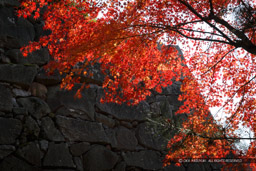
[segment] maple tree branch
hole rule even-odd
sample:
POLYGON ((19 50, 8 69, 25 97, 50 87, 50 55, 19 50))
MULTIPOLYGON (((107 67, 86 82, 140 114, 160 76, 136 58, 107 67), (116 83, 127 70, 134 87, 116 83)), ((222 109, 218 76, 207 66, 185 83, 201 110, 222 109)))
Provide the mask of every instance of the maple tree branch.
POLYGON ((209 0, 210 8, 210 14, 213 14, 214 12, 212 1, 213 0, 209 0))
POLYGON ((235 92, 225 103, 216 113, 216 114, 220 112, 220 110, 222 110, 231 100, 231 99, 235 98, 234 97, 240 89, 244 87, 256 78, 256 74, 255 76, 251 78, 251 79, 241 86, 240 87, 240 88, 235 91, 235 92))
MULTIPOLYGON (((207 139, 212 140, 244 140, 242 139, 246 140, 249 140, 256 139, 256 136, 255 138, 249 137, 226 137, 224 134, 224 137, 211 137, 207 136, 197 133, 190 129, 187 129, 182 131, 185 132, 187 134, 191 134, 195 136, 199 136, 198 137, 207 139)), ((182 128, 177 128, 175 129, 181 131, 182 128)))
POLYGON ((236 40, 233 45, 237 47, 241 47, 243 48, 250 53, 255 54, 256 56, 256 47, 250 40, 243 32, 238 30, 239 29, 236 29, 229 24, 229 23, 222 19, 214 15, 215 16, 212 16, 215 21, 220 24, 224 26, 231 32, 236 35, 239 39, 242 39, 240 40, 236 40))
MULTIPOLYGON (((229 122, 230 121, 235 117, 239 110, 244 100, 245 92, 243 92, 243 95, 241 99, 240 100, 239 105, 236 110, 234 114, 231 114, 233 115, 229 118, 229 122)), ((228 128, 228 127, 231 122, 230 122, 225 126, 224 130, 228 128)))
POLYGON ((256 138, 248 137, 243 138, 245 137, 212 137, 204 136, 200 134, 194 134, 202 138, 204 138, 214 140, 244 140, 242 139, 247 140, 249 140, 256 139, 256 138))
POLYGON ((198 23, 199 22, 203 22, 203 20, 194 20, 196 21, 192 21, 178 24, 175 26, 182 26, 190 24, 198 23))
POLYGON ((233 45, 234 43, 231 39, 218 28, 208 21, 209 20, 213 19, 211 15, 208 17, 204 17, 197 12, 188 2, 181 0, 177 0, 184 5, 194 14, 206 23, 215 30, 219 32, 229 43, 227 43, 233 45))
MULTIPOLYGON (((188 31, 199 33, 208 34, 217 36, 225 38, 222 35, 211 32, 203 31, 195 30, 191 29, 187 29, 179 26, 183 26, 187 24, 194 23, 192 22, 186 22, 188 23, 184 23, 173 26, 168 26, 160 24, 150 25, 141 25, 143 24, 135 25, 131 25, 128 27, 145 27, 158 28, 164 30, 168 30, 177 31, 179 29, 183 30, 188 31)), ((197 20, 199 21, 194 21, 196 22, 200 22, 203 20, 197 20)), ((226 43, 228 43, 227 41, 226 43)))
POLYGON ((234 48, 229 51, 223 56, 222 57, 222 58, 218 61, 205 72, 202 74, 201 75, 201 76, 204 75, 217 65, 231 52, 235 50, 237 48, 234 48))
POLYGON ((188 2, 181 0, 179 0, 179 2, 186 6, 190 11, 205 22, 211 27, 215 30, 219 32, 229 43, 226 43, 237 47, 241 47, 243 48, 250 53, 256 55, 256 47, 244 33, 236 29, 229 24, 229 23, 217 16, 212 13, 210 13, 210 16, 206 17, 204 17, 197 12, 188 2), (207 20, 212 20, 212 19, 217 23, 221 24, 222 25, 227 28, 230 32, 236 35, 240 40, 236 40, 234 41, 232 40, 218 28, 207 20))
POLYGON ((180 27, 181 28, 177 28, 179 29, 193 32, 199 33, 208 34, 216 36, 223 37, 219 34, 218 34, 210 32, 205 31, 201 31, 190 29, 188 29, 180 27))
POLYGON ((231 44, 228 42, 216 39, 211 39, 203 38, 199 38, 193 37, 186 35, 180 31, 179 30, 175 30, 176 32, 185 37, 189 39, 196 40, 207 41, 212 42, 216 42, 228 44, 232 45, 234 44, 231 44))

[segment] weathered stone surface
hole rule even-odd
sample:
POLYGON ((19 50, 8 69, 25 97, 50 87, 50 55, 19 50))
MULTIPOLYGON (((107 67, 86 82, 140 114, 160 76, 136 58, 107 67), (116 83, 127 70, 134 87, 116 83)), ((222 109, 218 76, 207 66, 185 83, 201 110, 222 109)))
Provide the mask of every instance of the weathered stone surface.
POLYGON ((68 169, 64 168, 66 169, 45 169, 42 171, 77 171, 74 169, 68 169))
POLYGON ((12 110, 13 114, 16 115, 27 115, 28 113, 28 112, 25 108, 21 107, 14 107, 12 110))
POLYGON ((187 168, 186 166, 186 171, 200 171, 198 170, 202 171, 206 171, 211 170, 211 168, 209 164, 207 163, 188 163, 187 168))
POLYGON ((79 99, 74 97, 77 91, 80 87, 82 85, 76 84, 71 91, 64 90, 60 90, 59 86, 55 87, 48 88, 47 101, 52 110, 54 110, 62 105, 70 109, 75 109, 83 111, 93 120, 94 119, 94 115, 95 109, 94 109, 96 94, 94 89, 85 89, 81 92, 82 96, 83 97, 79 99))
POLYGON ((83 120, 85 120, 94 121, 94 117, 92 115, 90 116, 85 112, 77 109, 73 109, 62 106, 63 107, 61 107, 56 111, 56 115, 60 115, 74 118, 79 118, 83 120))
POLYGON ((50 86, 55 85, 60 83, 62 79, 58 71, 55 71, 52 75, 48 75, 43 68, 41 68, 36 76, 36 81, 47 86, 50 86))
POLYGON ((4 65, 0 65, 0 81, 8 82, 9 83, 13 83, 19 85, 23 87, 28 88, 34 79, 36 75, 37 71, 37 67, 33 65, 29 66, 26 66, 18 64, 2 64, 4 65))
POLYGON ((155 95, 155 101, 158 102, 166 101, 166 95, 155 95))
POLYGON ((42 169, 39 169, 41 168, 31 166, 27 163, 16 157, 12 156, 9 156, 3 160, 0 164, 0 170, 3 171, 42 171, 42 169))
POLYGON ((101 124, 94 122, 84 121, 79 119, 75 119, 62 116, 57 116, 56 119, 58 125, 61 131, 65 137, 71 141, 79 141, 94 142, 105 143, 109 143, 109 140, 105 133, 105 132, 101 124))
POLYGON ((124 121, 120 121, 120 125, 121 125, 125 127, 130 129, 134 127, 133 126, 131 122, 124 121))
POLYGON ((167 118, 171 118, 174 117, 172 110, 173 111, 174 110, 174 106, 173 105, 169 105, 171 104, 166 100, 164 101, 162 101, 161 104, 160 108, 161 112, 161 114, 167 118))
POLYGON ((0 145, 0 159, 2 159, 10 154, 14 151, 15 151, 15 146, 9 145, 0 145))
POLYGON ((34 142, 31 142, 29 143, 25 146, 20 149, 18 149, 18 154, 28 162, 33 165, 38 166, 42 165, 41 164, 41 154, 40 150, 38 146, 39 145, 34 142))
POLYGON ((103 91, 102 89, 98 89, 98 93, 96 105, 99 110, 103 112, 107 113, 120 120, 125 120, 130 121, 137 120, 141 121, 145 120, 145 118, 146 114, 149 109, 149 105, 145 102, 141 102, 139 105, 135 106, 128 106, 124 104, 121 105, 113 103, 101 103, 100 100, 103 95, 103 91))
POLYGON ((188 116, 187 114, 177 114, 179 115, 175 115, 175 117, 173 117, 175 124, 177 127, 182 127, 182 123, 187 120, 188 116))
POLYGON ((26 91, 22 89, 13 88, 15 89, 12 89, 12 91, 16 97, 24 97, 31 96, 31 93, 28 91, 26 91))
POLYGON ((42 140, 39 142, 41 150, 46 151, 47 151, 49 145, 48 141, 44 140, 42 140))
POLYGON ((97 145, 88 152, 83 156, 83 163, 84 169, 85 171, 89 171, 98 170, 96 171, 110 170, 114 167, 118 160, 118 156, 114 153, 106 148, 102 146, 99 146, 97 145))
POLYGON ((164 88, 162 88, 162 94, 167 95, 175 95, 179 96, 177 95, 181 94, 180 87, 181 86, 181 82, 177 81, 176 81, 170 86, 168 86, 164 88))
POLYGON ((221 170, 221 169, 223 166, 219 163, 213 163, 209 166, 212 166, 210 167, 214 169, 212 170, 221 170))
POLYGON ((79 171, 83 171, 83 165, 81 157, 74 157, 74 161, 76 166, 76 169, 79 171))
POLYGON ((121 162, 117 164, 114 170, 115 171, 125 171, 126 167, 126 166, 125 162, 121 162))
POLYGON ((19 1, 17 0, 1 0, 0 2, 0 6, 7 6, 8 7, 9 6, 16 7, 20 5, 19 1))
POLYGON ((170 95, 172 96, 167 96, 167 101, 168 99, 169 104, 173 106, 173 110, 178 110, 179 106, 183 105, 182 104, 182 102, 178 101, 178 95, 170 95))
POLYGON ((175 166, 175 164, 170 164, 172 165, 169 165, 165 167, 164 166, 164 171, 173 171, 171 170, 176 171, 186 171, 185 167, 183 165, 179 166, 175 166))
POLYGON ((27 136, 33 136, 38 137, 40 130, 40 129, 36 121, 30 116, 29 116, 25 119, 24 132, 26 135, 27 136))
POLYGON ((115 121, 112 119, 108 117, 98 113, 95 113, 95 120, 98 122, 102 123, 110 128, 113 128, 115 125, 115 121))
POLYGON ((71 154, 75 156, 79 156, 83 154, 88 151, 91 147, 89 143, 85 142, 80 142, 82 143, 77 143, 73 144, 70 146, 70 150, 71 154))
POLYGON ((162 164, 160 155, 159 153, 154 151, 148 150, 149 151, 132 152, 122 153, 122 155, 128 167, 129 166, 133 166, 143 168, 141 169, 154 170, 160 169, 162 168, 162 164))
POLYGON ((151 111, 152 118, 153 117, 155 117, 164 116, 168 118, 172 118, 173 116, 173 115, 172 111, 174 110, 174 106, 170 104, 166 98, 162 99, 160 100, 162 101, 159 101, 151 103, 150 107, 151 111))
POLYGON ((13 107, 19 107, 19 106, 17 102, 16 98, 12 97, 12 101, 13 107))
POLYGON ((69 150, 67 144, 63 143, 59 144, 50 143, 49 146, 49 148, 45 156, 43 163, 44 166, 60 167, 64 167, 75 168, 75 166, 73 162, 71 154, 70 155, 69 150))
POLYGON ((165 149, 165 148, 167 144, 167 140, 165 140, 162 136, 158 135, 156 135, 146 123, 143 123, 139 125, 137 130, 136 133, 138 140, 139 144, 140 144, 148 148, 157 150, 161 150, 165 149))
POLYGON ((0 116, 4 116, 5 114, 5 113, 0 111, 0 116))
POLYGON ((0 144, 11 144, 15 143, 16 138, 20 135, 22 129, 22 125, 20 121, 16 119, 8 118, 0 118, 0 144))
POLYGON ((59 130, 55 127, 54 123, 50 117, 44 117, 43 119, 42 117, 41 123, 42 129, 47 139, 51 141, 64 141, 64 137, 61 134, 59 130))
POLYGON ((154 117, 155 116, 156 117, 161 115, 160 102, 154 102, 150 104, 151 115, 154 117))
POLYGON ((4 85, 1 85, 0 83, 0 111, 10 112, 11 111, 13 106, 12 99, 12 95, 10 89, 8 88, 4 85))
POLYGON ((36 97, 29 97, 27 98, 20 98, 17 100, 20 105, 27 109, 29 114, 33 116, 34 118, 39 119, 47 114, 51 112, 51 111, 47 103, 41 99, 36 97))
POLYGON ((8 64, 12 62, 11 61, 8 57, 3 54, 2 55, 0 51, 0 63, 4 64, 8 64))
POLYGON ((116 129, 116 137, 117 143, 116 148, 122 150, 135 150, 137 145, 138 145, 138 142, 135 136, 135 133, 124 127, 120 127, 116 129))
POLYGON ((0 12, 0 43, 0 47, 11 48, 19 48, 24 45, 29 43, 27 42, 32 41, 33 41, 35 36, 35 32, 34 27, 29 21, 23 18, 19 18, 15 16, 14 8, 1 7, 0 12))
POLYGON ((23 64, 32 64, 43 65, 49 62, 49 58, 50 59, 48 50, 46 48, 42 48, 42 49, 35 51, 27 55, 29 56, 25 57, 24 57, 21 52, 20 49, 12 49, 6 52, 5 55, 9 57, 11 59, 12 63, 23 64))

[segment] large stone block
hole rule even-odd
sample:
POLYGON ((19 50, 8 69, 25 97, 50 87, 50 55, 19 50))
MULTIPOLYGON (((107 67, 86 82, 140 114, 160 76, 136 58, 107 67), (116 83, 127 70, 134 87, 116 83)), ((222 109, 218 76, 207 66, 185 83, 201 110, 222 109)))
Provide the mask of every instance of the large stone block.
POLYGON ((2 64, 4 65, 0 65, 0 81, 17 84, 23 87, 28 88, 33 81, 37 73, 37 68, 35 65, 27 66, 23 65, 7 64, 2 64))
POLYGON ((0 7, 0 47, 11 48, 19 48, 29 43, 29 42, 34 40, 35 36, 35 30, 33 25, 27 20, 23 18, 19 18, 15 15, 14 8, 0 7))
POLYGON ((136 150, 136 148, 138 144, 138 142, 135 136, 135 133, 128 129, 124 127, 119 127, 115 129, 110 129, 106 131, 111 141, 111 146, 116 149, 119 150, 132 150, 132 151, 136 150))
POLYGON ((1 85, 0 83, 0 111, 10 112, 11 111, 13 106, 12 99, 12 95, 10 89, 8 88, 4 85, 1 85))
POLYGON ((44 116, 51 112, 51 111, 47 103, 41 99, 36 97, 29 97, 27 98, 19 98, 17 101, 20 105, 27 109, 28 113, 34 117, 34 118, 39 119, 44 116))
POLYGON ((77 156, 79 156, 87 152, 91 147, 89 143, 85 142, 79 142, 81 143, 76 143, 71 145, 70 148, 70 152, 71 150, 72 155, 77 156))
POLYGON ((0 159, 2 159, 10 154, 15 151, 15 146, 9 145, 0 145, 0 159))
POLYGON ((0 170, 3 171, 42 171, 44 170, 37 167, 34 167, 30 165, 26 162, 18 158, 11 155, 12 156, 9 156, 3 160, 0 164, 0 170))
POLYGON ((142 102, 138 105, 134 106, 129 106, 124 104, 118 105, 120 104, 110 103, 101 103, 100 100, 104 95, 103 91, 102 89, 98 89, 98 93, 96 105, 98 109, 102 112, 107 113, 120 120, 133 121, 133 120, 144 121, 148 111, 150 107, 149 106, 146 102, 142 102))
POLYGON ((140 168, 148 170, 154 170, 161 169, 162 167, 162 165, 160 153, 154 151, 148 150, 149 151, 131 152, 123 153, 122 155, 128 167, 129 166, 140 167, 140 168))
POLYGON ((0 5, 5 6, 9 6, 7 7, 11 6, 16 7, 20 5, 19 1, 17 0, 1 0, 0 3, 0 5))
POLYGON ((64 167, 75 168, 74 161, 73 163, 72 157, 69 151, 67 144, 63 143, 59 144, 50 143, 49 147, 44 159, 43 164, 44 166, 55 167, 64 167))
POLYGON ((29 143, 25 146, 19 149, 18 150, 18 154, 24 159, 33 165, 38 166, 42 165, 41 164, 41 152, 38 146, 39 145, 34 142, 31 142, 29 143))
POLYGON ((9 57, 11 59, 12 63, 23 64, 32 64, 43 65, 49 62, 50 57, 49 54, 48 50, 46 48, 42 48, 42 49, 35 51, 27 55, 29 56, 25 57, 24 57, 21 52, 20 49, 12 49, 6 52, 5 55, 9 57))
POLYGON ((49 75, 43 68, 41 68, 38 73, 36 77, 36 81, 47 86, 49 86, 56 85, 60 83, 62 79, 58 71, 56 70, 53 74, 49 75))
POLYGON ((59 108, 55 111, 56 116, 57 115, 65 116, 67 117, 78 118, 83 120, 94 121, 94 117, 93 117, 94 115, 89 116, 86 112, 80 110, 69 108, 63 106, 59 108))
POLYGON ((94 108, 96 96, 95 90, 90 88, 91 89, 85 89, 81 92, 82 96, 83 97, 79 99, 74 97, 77 91, 80 87, 82 85, 76 84, 73 88, 73 89, 69 91, 67 90, 61 90, 59 87, 59 86, 52 87, 48 89, 47 100, 47 102, 53 111, 61 106, 65 106, 66 108, 71 109, 80 110, 86 113, 91 120, 94 120, 94 114, 95 110, 94 108))
POLYGON ((40 133, 40 129, 36 121, 30 116, 26 117, 25 121, 24 130, 24 134, 27 136, 38 137, 39 133, 40 133))
POLYGON ((64 141, 64 137, 61 134, 59 130, 55 127, 54 123, 50 117, 45 117, 42 119, 41 126, 42 124, 42 129, 47 139, 51 140, 52 141, 64 141))
POLYGON ((22 125, 20 121, 16 119, 8 118, 0 118, 0 144, 11 144, 15 143, 16 137, 17 139, 22 130, 22 125))
POLYGON ((115 125, 115 120, 108 117, 104 115, 97 113, 95 113, 95 119, 96 121, 104 124, 104 125, 110 127, 108 128, 113 128, 115 125))
POLYGON ((102 124, 94 122, 85 121, 80 119, 75 119, 67 117, 61 116, 57 116, 56 119, 58 126, 63 134, 68 140, 73 141, 81 141, 99 143, 109 143, 109 140, 102 126, 102 124))
POLYGON ((148 126, 146 123, 141 123, 143 124, 140 124, 136 132, 136 133, 138 140, 139 144, 140 144, 150 149, 158 150, 161 151, 165 149, 167 144, 167 140, 162 137, 162 135, 156 135, 156 133, 152 129, 149 124, 148 126))
MULTIPOLYGON (((172 164, 165 167, 164 166, 164 170, 162 171, 172 171, 170 170, 179 171, 186 171, 187 170, 183 165, 179 166, 175 166, 175 164, 174 163, 170 163, 172 164)), ((198 169, 197 171, 199 171, 198 169)))
POLYGON ((83 162, 84 170, 87 171, 103 171, 110 170, 114 167, 118 160, 118 156, 114 153, 106 148, 102 146, 99 146, 97 145, 88 152, 83 156, 83 162))

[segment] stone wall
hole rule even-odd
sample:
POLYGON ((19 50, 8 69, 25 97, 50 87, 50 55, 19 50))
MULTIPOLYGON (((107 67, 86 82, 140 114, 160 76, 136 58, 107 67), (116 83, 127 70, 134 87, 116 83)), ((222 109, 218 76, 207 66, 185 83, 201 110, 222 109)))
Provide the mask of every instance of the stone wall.
MULTIPOLYGON (((83 98, 74 100, 74 95, 79 84, 71 91, 60 90, 59 85, 61 78, 58 74, 47 76, 42 68, 51 58, 46 48, 32 53, 25 59, 18 49, 30 41, 37 40, 44 31, 42 30, 43 22, 17 18, 14 13, 14 7, 19 3, 14 0, 1 0, 0 7, 0 171, 35 171, 39 170, 50 171, 91 171, 110 170, 119 171, 132 170, 136 171, 145 170, 219 170, 218 165, 187 164, 180 167, 170 166, 162 169, 162 161, 166 152, 165 148, 167 141, 161 136, 156 136, 148 124, 146 119, 150 113, 155 116, 166 116, 178 122, 182 120, 172 114, 178 109, 180 103, 177 99, 179 92, 179 82, 165 89, 162 94, 155 94, 136 106, 129 107, 124 105, 110 104, 103 104, 98 101, 104 93, 101 87, 94 85, 82 92, 83 98)), ((187 116, 181 114, 182 119, 187 116)))

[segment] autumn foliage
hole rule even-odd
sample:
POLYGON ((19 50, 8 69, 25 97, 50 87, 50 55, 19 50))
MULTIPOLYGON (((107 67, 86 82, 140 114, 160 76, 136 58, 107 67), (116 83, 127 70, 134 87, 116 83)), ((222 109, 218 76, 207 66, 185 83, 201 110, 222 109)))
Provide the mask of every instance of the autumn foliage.
MULTIPOLYGON (((23 0, 17 12, 19 16, 36 18, 43 17, 45 23, 44 28, 51 31, 50 35, 42 36, 38 42, 32 42, 27 46, 22 48, 24 56, 33 51, 46 46, 54 59, 45 67, 50 73, 57 70, 65 76, 62 83, 62 88, 71 89, 75 83, 81 82, 82 77, 93 77, 87 68, 97 62, 101 64, 101 70, 106 76, 102 86, 106 93, 103 102, 137 104, 151 94, 151 89, 161 93, 161 88, 172 84, 174 80, 182 82, 180 99, 184 103, 175 114, 185 113, 189 115, 188 120, 183 123, 183 127, 170 141, 168 145, 169 150, 164 163, 169 164, 174 158, 224 158, 232 151, 240 158, 250 158, 255 159, 256 140, 250 137, 251 143, 246 154, 240 154, 231 144, 240 137, 234 133, 240 123, 250 128, 256 138, 256 89, 255 85, 256 71, 256 0, 148 0, 122 1, 112 0, 105 3, 101 1, 63 0, 23 0), (210 107, 221 107, 226 112, 230 114, 225 127, 221 127, 209 115, 210 107), (161 50, 157 49, 157 42, 162 42, 164 38, 166 44, 178 44, 185 47, 184 61, 177 54, 177 50, 171 46, 162 46, 161 50), (45 6, 47 7, 44 13, 40 16, 40 9, 45 6), (101 13, 102 17, 97 17, 101 13)), ((256 167, 255 163, 251 163, 250 167, 256 167)), ((83 89, 88 83, 83 82, 83 89)))

